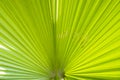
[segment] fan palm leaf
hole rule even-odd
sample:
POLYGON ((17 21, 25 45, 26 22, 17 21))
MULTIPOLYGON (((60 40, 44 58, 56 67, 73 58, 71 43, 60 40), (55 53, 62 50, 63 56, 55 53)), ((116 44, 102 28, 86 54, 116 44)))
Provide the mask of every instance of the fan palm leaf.
POLYGON ((119 80, 120 78, 120 12, 120 0, 0 0, 0 80, 119 80))

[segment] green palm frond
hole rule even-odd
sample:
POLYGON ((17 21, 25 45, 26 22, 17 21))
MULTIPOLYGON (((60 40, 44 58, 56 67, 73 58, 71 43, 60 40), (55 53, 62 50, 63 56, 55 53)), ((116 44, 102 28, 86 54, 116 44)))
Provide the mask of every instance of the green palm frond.
POLYGON ((0 80, 119 80, 120 78, 120 12, 120 0, 0 0, 0 80))

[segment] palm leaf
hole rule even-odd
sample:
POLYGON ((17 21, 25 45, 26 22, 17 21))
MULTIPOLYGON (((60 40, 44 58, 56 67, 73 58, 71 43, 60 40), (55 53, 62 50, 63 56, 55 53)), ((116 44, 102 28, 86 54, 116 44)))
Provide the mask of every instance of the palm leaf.
POLYGON ((0 0, 0 80, 51 80, 49 79, 58 80, 104 80, 120 80, 120 20, 120 15, 119 10, 120 12, 120 7, 119 0, 0 0))

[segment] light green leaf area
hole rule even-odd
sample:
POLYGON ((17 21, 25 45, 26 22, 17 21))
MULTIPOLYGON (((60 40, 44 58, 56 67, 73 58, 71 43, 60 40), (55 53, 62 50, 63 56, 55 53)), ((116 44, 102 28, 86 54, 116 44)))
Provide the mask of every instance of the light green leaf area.
POLYGON ((120 80, 120 0, 0 0, 0 80, 120 80))

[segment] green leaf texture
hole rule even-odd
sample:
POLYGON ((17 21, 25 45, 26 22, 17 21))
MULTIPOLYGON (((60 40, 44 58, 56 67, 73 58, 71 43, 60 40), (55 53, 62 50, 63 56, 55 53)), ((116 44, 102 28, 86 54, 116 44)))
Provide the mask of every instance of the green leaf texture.
POLYGON ((0 0, 0 80, 120 80, 120 0, 0 0))

